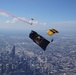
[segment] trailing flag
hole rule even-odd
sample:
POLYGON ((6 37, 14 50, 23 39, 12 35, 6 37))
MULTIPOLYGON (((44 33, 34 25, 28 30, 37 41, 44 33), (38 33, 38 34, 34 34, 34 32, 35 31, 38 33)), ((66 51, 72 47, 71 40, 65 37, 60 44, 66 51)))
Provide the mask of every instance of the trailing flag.
POLYGON ((32 30, 30 34, 29 35, 30 38, 38 45, 45 51, 47 46, 50 42, 42 36, 40 35, 36 32, 32 30))

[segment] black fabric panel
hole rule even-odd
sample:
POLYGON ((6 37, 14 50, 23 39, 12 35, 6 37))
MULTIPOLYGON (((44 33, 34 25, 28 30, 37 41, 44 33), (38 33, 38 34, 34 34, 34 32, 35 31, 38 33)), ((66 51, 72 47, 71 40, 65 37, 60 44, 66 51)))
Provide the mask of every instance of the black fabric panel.
POLYGON ((44 50, 46 50, 47 45, 50 43, 49 41, 40 35, 36 32, 32 30, 30 34, 29 35, 30 38, 38 45, 44 50))

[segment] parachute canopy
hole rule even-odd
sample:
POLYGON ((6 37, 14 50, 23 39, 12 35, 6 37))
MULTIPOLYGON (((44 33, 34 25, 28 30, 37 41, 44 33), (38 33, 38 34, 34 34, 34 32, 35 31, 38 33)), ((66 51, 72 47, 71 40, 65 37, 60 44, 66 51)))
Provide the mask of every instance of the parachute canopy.
POLYGON ((39 46, 45 51, 45 50, 47 46, 50 42, 40 35, 36 32, 32 30, 30 34, 29 35, 30 38, 39 46))
POLYGON ((58 31, 52 28, 51 30, 50 28, 47 32, 47 34, 51 36, 56 33, 60 33, 58 31))

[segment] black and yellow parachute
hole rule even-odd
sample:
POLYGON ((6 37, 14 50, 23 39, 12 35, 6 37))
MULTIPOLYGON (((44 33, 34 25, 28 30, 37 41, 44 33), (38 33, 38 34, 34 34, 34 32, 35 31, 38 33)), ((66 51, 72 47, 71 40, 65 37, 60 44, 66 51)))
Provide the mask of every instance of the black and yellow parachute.
POLYGON ((47 34, 51 36, 56 33, 59 33, 57 30, 52 28, 52 29, 47 30, 47 34))

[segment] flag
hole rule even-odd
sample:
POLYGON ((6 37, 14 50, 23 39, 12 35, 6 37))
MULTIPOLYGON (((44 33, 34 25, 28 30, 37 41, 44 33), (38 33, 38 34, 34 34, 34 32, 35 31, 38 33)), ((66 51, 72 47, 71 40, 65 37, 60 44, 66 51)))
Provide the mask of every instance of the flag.
POLYGON ((36 32, 32 30, 30 34, 29 35, 30 38, 39 46, 45 51, 47 46, 50 42, 42 36, 40 35, 36 32))

